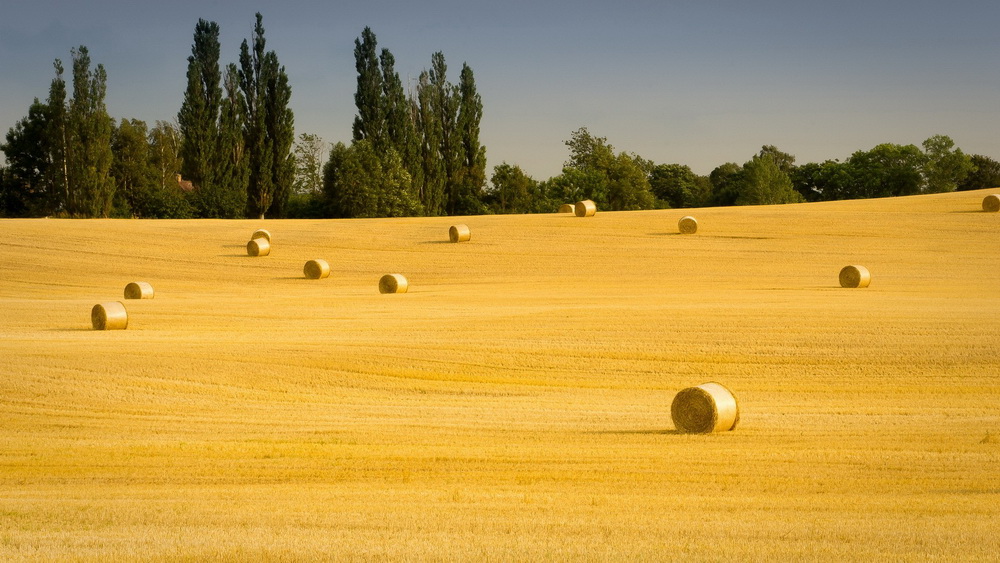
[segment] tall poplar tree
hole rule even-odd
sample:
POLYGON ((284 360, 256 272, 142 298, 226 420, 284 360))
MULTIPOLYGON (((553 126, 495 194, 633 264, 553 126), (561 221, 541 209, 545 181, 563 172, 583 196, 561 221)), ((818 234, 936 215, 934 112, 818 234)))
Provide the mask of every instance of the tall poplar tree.
POLYGON ((369 27, 365 27, 360 38, 356 38, 354 52, 356 69, 358 74, 355 101, 358 111, 353 124, 353 141, 369 140, 377 151, 384 150, 388 145, 388 140, 385 134, 386 118, 382 72, 377 51, 377 40, 374 33, 369 27))
POLYGON ((116 185, 110 171, 113 159, 111 144, 113 124, 105 106, 106 84, 107 77, 103 65, 99 64, 91 72, 89 53, 85 45, 71 51, 73 60, 73 98, 69 105, 68 120, 70 135, 70 147, 68 165, 71 190, 79 195, 72 199, 73 205, 66 208, 70 214, 94 217, 107 217, 111 212, 116 185))
POLYGON ((257 13, 252 48, 245 39, 240 50, 239 84, 244 98, 244 137, 249 169, 248 199, 247 210, 249 215, 262 218, 269 213, 280 216, 283 212, 294 181, 294 155, 292 151, 294 140, 294 117, 289 105, 291 90, 284 67, 279 65, 277 56, 274 51, 265 51, 266 45, 261 13, 257 13))
POLYGON ((69 179, 69 167, 70 135, 67 112, 67 93, 65 81, 63 78, 64 68, 60 59, 55 59, 54 66, 56 75, 50 85, 49 95, 47 101, 47 112, 48 147, 50 152, 49 165, 46 170, 47 183, 51 188, 51 193, 61 203, 55 207, 66 212, 70 206, 74 206, 69 179))
POLYGON ((221 101, 220 114, 218 125, 218 143, 216 147, 215 179, 213 193, 202 202, 211 217, 238 218, 245 215, 247 202, 248 170, 248 163, 245 152, 245 144, 243 128, 244 104, 238 81, 236 65, 231 64, 227 66, 224 82, 226 94, 221 101))
POLYGON ((457 123, 460 140, 459 154, 461 159, 459 178, 456 186, 454 214, 477 214, 485 211, 482 202, 486 179, 486 148, 479 142, 480 124, 483 113, 482 100, 476 89, 473 71, 467 64, 463 64, 458 88, 459 98, 459 105, 457 123))
MULTIPOLYGON (((195 28, 192 54, 188 57, 187 86, 178 118, 181 140, 182 176, 194 184, 197 194, 194 199, 215 199, 210 194, 214 190, 216 178, 215 170, 219 140, 218 124, 222 98, 221 73, 219 65, 220 51, 219 37, 220 29, 217 23, 200 19, 195 28)), ((199 215, 209 216, 210 211, 199 206, 199 215)))
POLYGON ((411 194, 419 200, 418 187, 422 182, 423 170, 420 157, 414 114, 409 100, 407 100, 403 85, 399 75, 395 70, 395 58, 388 49, 382 49, 380 56, 385 114, 385 129, 390 145, 394 148, 411 178, 411 194))
POLYGON ((418 194, 425 213, 431 216, 445 214, 445 196, 446 174, 444 165, 440 155, 443 134, 441 121, 435 107, 436 91, 429 74, 426 70, 420 73, 417 91, 417 98, 413 106, 418 131, 419 153, 421 168, 421 180, 418 184, 418 194))

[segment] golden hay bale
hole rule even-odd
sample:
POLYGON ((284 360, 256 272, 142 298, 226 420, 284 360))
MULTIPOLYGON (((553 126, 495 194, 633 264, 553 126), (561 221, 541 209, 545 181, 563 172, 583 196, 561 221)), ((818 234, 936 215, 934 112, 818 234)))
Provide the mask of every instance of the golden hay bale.
POLYGON ((559 208, 559 213, 571 213, 575 214, 576 208, 574 204, 566 203, 568 204, 562 204, 559 208))
POLYGON ((128 322, 128 316, 124 305, 120 302, 108 302, 95 305, 92 309, 91 315, 92 325, 95 330, 123 330, 127 328, 128 322))
POLYGON ((247 254, 250 256, 267 256, 270 251, 270 245, 267 239, 263 238, 258 238, 252 240, 247 243, 247 254))
POLYGON ((671 414, 676 429, 681 432, 688 433, 707 433, 734 430, 739 420, 739 410, 736 398, 727 388, 717 383, 710 382, 694 387, 684 389, 675 396, 671 406, 671 414))
POLYGON ((871 279, 870 273, 864 266, 852 265, 843 267, 839 275, 839 280, 842 287, 847 288, 863 288, 869 286, 871 279))
POLYGON ((402 274, 386 274, 379 280, 379 290, 381 294, 392 293, 406 293, 408 288, 408 281, 402 274))
POLYGON ((257 229, 251 237, 251 240, 262 238, 266 239, 269 242, 271 242, 271 235, 268 230, 262 229, 257 229))
POLYGON ((592 200, 582 200, 584 201, 577 202, 574 209, 577 217, 591 217, 595 215, 597 210, 596 205, 592 200))
POLYGON ((985 212, 1000 212, 1000 195, 996 194, 990 194, 985 197, 982 203, 982 207, 985 212))
POLYGON ((681 218, 678 222, 678 229, 681 234, 693 234, 697 232, 698 225, 697 221, 694 217, 686 216, 681 218))
POLYGON ((310 279, 320 279, 327 278, 330 274, 330 266, 325 260, 319 259, 310 260, 305 263, 303 270, 305 276, 310 279))
POLYGON ((467 241, 471 240, 471 232, 468 226, 463 224, 451 226, 449 230, 449 238, 452 243, 467 241))
POLYGON ((150 283, 144 282, 131 282, 124 288, 124 299, 150 299, 154 298, 154 290, 150 283))

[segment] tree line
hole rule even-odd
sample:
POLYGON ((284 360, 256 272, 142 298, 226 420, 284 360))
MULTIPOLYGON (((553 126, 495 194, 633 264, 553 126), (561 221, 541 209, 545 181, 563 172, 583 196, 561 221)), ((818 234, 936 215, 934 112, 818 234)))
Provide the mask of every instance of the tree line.
POLYGON ((501 162, 487 178, 486 148, 479 140, 483 106, 470 65, 463 63, 456 85, 449 81, 444 54, 437 51, 409 93, 402 83, 391 51, 379 47, 374 32, 367 26, 355 41, 356 109, 350 142, 329 145, 312 133, 295 134, 289 79, 274 50, 267 50, 261 13, 257 13, 251 39, 242 41, 236 62, 222 66, 218 24, 200 19, 195 27, 183 103, 174 122, 158 121, 151 127, 137 119, 112 120, 105 106, 107 74, 102 64, 93 67, 85 45, 71 50, 71 84, 66 83, 62 61, 54 61, 55 74, 46 101, 33 100, 27 115, 9 130, 2 145, 8 165, 0 169, 0 216, 139 217, 374 217, 553 212, 563 203, 592 199, 604 210, 768 204, 894 196, 1000 186, 1000 163, 983 155, 965 155, 947 135, 933 135, 920 146, 885 143, 845 159, 796 165, 794 156, 767 144, 744 164, 724 163, 702 177, 683 164, 657 164, 638 155, 617 150, 606 140, 581 127, 565 141, 569 154, 560 174, 541 182, 524 173, 519 166, 501 162))

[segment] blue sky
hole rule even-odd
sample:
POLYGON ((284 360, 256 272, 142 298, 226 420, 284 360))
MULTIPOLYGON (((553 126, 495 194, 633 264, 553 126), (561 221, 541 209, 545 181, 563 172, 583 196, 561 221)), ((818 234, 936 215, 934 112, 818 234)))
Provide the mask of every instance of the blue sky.
POLYGON ((539 180, 558 174, 568 155, 564 142, 580 126, 606 138, 614 147, 659 163, 685 163, 701 175, 726 162, 744 163, 766 143, 797 156, 797 163, 844 158, 883 142, 918 145, 933 134, 948 134, 965 153, 1000 157, 1000 3, 981 1, 686 1, 638 1, 587 3, 512 0, 507 2, 378 0, 329 2, 111 1, 0 0, 0 129, 5 134, 27 111, 34 97, 46 98, 55 57, 68 63, 72 46, 87 45, 94 63, 103 63, 108 73, 107 109, 115 119, 174 120, 183 97, 186 63, 198 18, 220 23, 223 63, 236 62, 240 41, 251 36, 255 11, 263 14, 267 40, 290 76, 297 132, 316 133, 328 142, 349 141, 355 112, 353 43, 366 25, 395 56, 402 80, 415 79, 436 51, 443 51, 454 83, 464 61, 472 67, 484 105, 481 140, 487 148, 488 172, 502 162, 515 164, 539 180))

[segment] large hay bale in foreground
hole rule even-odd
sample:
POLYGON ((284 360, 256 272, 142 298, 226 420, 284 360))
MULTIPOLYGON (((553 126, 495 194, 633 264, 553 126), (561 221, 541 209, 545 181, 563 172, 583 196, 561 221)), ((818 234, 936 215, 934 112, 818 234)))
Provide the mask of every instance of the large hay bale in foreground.
POLYGON ((406 293, 408 288, 408 281, 402 274, 386 274, 379 280, 379 290, 381 294, 394 293, 406 293))
POLYGON ((128 322, 128 316, 124 305, 120 302, 108 302, 95 305, 92 309, 91 315, 92 325, 95 330, 123 330, 127 328, 128 322))
POLYGON ((310 279, 320 279, 327 278, 330 274, 330 266, 325 260, 319 259, 314 259, 306 262, 303 268, 304 275, 310 279))
POLYGON ((265 229, 258 229, 252 234, 251 239, 252 240, 260 238, 264 238, 269 242, 271 242, 271 235, 269 231, 265 229))
POLYGON ((985 197, 982 203, 983 211, 988 212, 1000 212, 1000 195, 996 194, 990 194, 985 197))
POLYGON ((124 288, 124 299, 150 299, 154 298, 154 290, 150 283, 144 282, 131 282, 124 288))
POLYGON ((681 218, 678 222, 678 229, 681 234, 693 234, 697 232, 698 226, 697 220, 693 217, 689 216, 686 216, 681 218))
POLYGON ((839 280, 842 287, 847 288, 863 288, 869 286, 871 279, 870 272, 863 266, 853 265, 843 267, 839 275, 839 280))
POLYGON ((671 414, 676 430, 686 433, 708 433, 734 430, 739 420, 739 410, 736 398, 727 388, 718 383, 710 382, 698 386, 684 389, 675 396, 671 406, 671 414))
POLYGON ((568 204, 562 204, 559 208, 558 213, 570 213, 575 214, 576 208, 574 204, 566 203, 568 204))
POLYGON ((575 204, 575 213, 577 217, 591 217, 595 215, 597 210, 596 205, 592 200, 583 200, 575 204))
POLYGON ((257 238, 247 242, 247 254, 250 256, 267 256, 270 251, 270 246, 269 241, 265 238, 257 238))
POLYGON ((449 238, 452 243, 462 242, 471 240, 471 232, 468 226, 463 224, 451 226, 449 230, 449 238))

